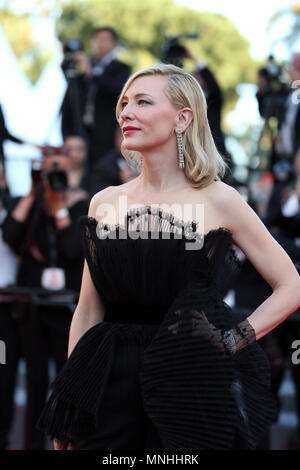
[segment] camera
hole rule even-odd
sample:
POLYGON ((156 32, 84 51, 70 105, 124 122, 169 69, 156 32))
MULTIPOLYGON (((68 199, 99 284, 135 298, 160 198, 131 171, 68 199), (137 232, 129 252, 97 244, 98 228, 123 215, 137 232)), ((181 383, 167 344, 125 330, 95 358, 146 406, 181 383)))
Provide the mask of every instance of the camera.
POLYGON ((279 118, 282 112, 287 94, 288 89, 286 84, 282 81, 281 77, 282 71, 282 67, 275 62, 272 55, 268 57, 267 64, 263 67, 259 69, 258 74, 263 78, 265 83, 262 89, 263 104, 261 109, 263 117, 267 119, 271 117, 279 118))
POLYGON ((59 168, 58 162, 54 162, 50 170, 46 173, 48 181, 52 190, 55 191, 62 191, 66 189, 67 187, 67 176, 65 172, 59 168))
MULTIPOLYGON (((61 169, 58 162, 54 161, 51 167, 45 174, 50 186, 53 191, 63 191, 67 189, 68 183, 67 176, 66 172, 61 169)), ((68 155, 68 151, 66 147, 62 146, 63 147, 45 146, 42 149, 43 157, 45 158, 51 156, 68 155)))
POLYGON ((171 37, 164 43, 161 48, 162 52, 162 56, 161 59, 163 63, 175 65, 182 68, 183 66, 183 61, 186 57, 186 48, 180 44, 180 39, 186 38, 187 39, 196 39, 200 36, 196 32, 191 34, 183 34, 171 37))
POLYGON ((276 92, 280 90, 283 84, 281 80, 282 67, 274 62, 274 58, 271 54, 268 58, 267 64, 259 70, 259 73, 265 77, 267 83, 266 87, 266 91, 272 91, 276 92))
POLYGON ((66 41, 62 40, 61 39, 63 47, 64 59, 62 65, 63 71, 67 78, 72 78, 76 77, 79 73, 78 67, 78 63, 75 57, 76 53, 83 50, 83 44, 81 40, 77 38, 74 38, 66 41))
POLYGON ((64 52, 65 54, 78 52, 79 51, 83 50, 83 45, 81 40, 77 38, 75 38, 64 42, 64 52))

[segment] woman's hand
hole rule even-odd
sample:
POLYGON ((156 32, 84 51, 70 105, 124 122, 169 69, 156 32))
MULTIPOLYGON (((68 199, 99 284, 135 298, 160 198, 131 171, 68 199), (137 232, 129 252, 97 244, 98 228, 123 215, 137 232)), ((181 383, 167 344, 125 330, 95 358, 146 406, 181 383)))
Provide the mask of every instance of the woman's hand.
POLYGON ((174 313, 182 318, 167 328, 174 334, 178 334, 180 328, 184 332, 190 331, 191 336, 198 336, 206 340, 217 350, 223 355, 230 356, 234 354, 238 351, 246 347, 250 344, 256 341, 256 336, 255 331, 247 319, 244 320, 231 329, 227 330, 221 330, 210 323, 203 311, 191 310, 187 313, 183 310, 179 310, 174 313))
POLYGON ((178 310, 173 313, 181 318, 173 324, 167 328, 174 334, 178 334, 179 329, 190 332, 191 336, 200 336, 205 339, 218 348, 223 351, 224 349, 222 342, 222 337, 221 330, 217 329, 214 325, 209 322, 206 316, 203 311, 191 310, 185 314, 185 310, 178 310))

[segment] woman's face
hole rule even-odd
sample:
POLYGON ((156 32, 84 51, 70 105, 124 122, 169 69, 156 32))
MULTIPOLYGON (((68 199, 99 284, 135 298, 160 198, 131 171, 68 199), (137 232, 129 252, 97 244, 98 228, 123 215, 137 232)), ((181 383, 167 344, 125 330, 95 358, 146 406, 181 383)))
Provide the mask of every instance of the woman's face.
POLYGON ((136 78, 125 93, 121 102, 121 106, 122 110, 119 116, 119 122, 123 135, 123 144, 126 149, 138 151, 142 152, 157 149, 164 147, 175 138, 176 118, 177 112, 165 94, 164 90, 167 85, 167 81, 165 77, 161 76, 144 76, 136 78))

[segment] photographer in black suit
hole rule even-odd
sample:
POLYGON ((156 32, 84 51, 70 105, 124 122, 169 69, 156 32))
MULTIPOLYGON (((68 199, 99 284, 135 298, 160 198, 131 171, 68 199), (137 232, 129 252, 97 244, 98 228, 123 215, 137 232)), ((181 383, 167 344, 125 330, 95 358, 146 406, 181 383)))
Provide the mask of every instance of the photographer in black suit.
MULTIPOLYGON (((88 212, 88 200, 87 193, 81 189, 71 189, 68 185, 68 176, 70 169, 70 159, 65 148, 44 147, 44 158, 41 169, 33 167, 32 177, 33 183, 29 194, 15 201, 14 205, 9 211, 2 225, 3 239, 20 257, 20 262, 17 282, 18 287, 33 291, 42 288, 57 295, 64 292, 79 293, 83 264, 83 257, 79 239, 78 218, 88 212)), ((34 428, 45 402, 48 388, 48 358, 55 359, 56 371, 60 370, 67 358, 68 334, 73 311, 67 303, 53 304, 46 298, 44 304, 37 304, 33 315, 28 303, 21 304, 17 324, 20 354, 26 359, 27 390, 26 427, 26 439, 25 448, 35 450, 44 448, 44 435, 34 428)), ((0 407, 6 407, 8 403, 1 403, 0 407)), ((10 396, 12 401, 13 391, 11 390, 10 396)), ((17 371, 11 370, 12 375, 17 371)))
POLYGON ((79 99, 77 105, 80 109, 80 123, 75 123, 77 127, 72 129, 72 119, 74 116, 74 103, 72 99, 71 91, 68 87, 62 108, 62 131, 64 139, 71 134, 76 134, 84 132, 88 139, 89 143, 89 155, 90 171, 92 171, 93 167, 102 156, 114 147, 115 117, 115 108, 117 101, 119 95, 125 82, 130 74, 130 68, 125 64, 117 60, 115 56, 115 51, 118 42, 118 38, 115 30, 109 27, 102 27, 96 29, 93 34, 92 41, 93 54, 90 58, 82 52, 77 52, 74 56, 78 64, 81 71, 77 78, 79 93, 79 99))

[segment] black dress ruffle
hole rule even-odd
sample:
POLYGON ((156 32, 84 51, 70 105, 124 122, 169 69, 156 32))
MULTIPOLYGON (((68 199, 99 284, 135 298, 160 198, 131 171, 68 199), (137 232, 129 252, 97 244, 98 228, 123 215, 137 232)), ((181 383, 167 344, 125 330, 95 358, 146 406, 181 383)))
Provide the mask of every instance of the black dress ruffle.
MULTIPOLYGON (((177 238, 170 226, 185 228, 178 220, 159 212, 153 215, 159 222, 159 235, 157 239, 129 238, 120 239, 120 232, 129 226, 114 226, 116 238, 100 238, 107 226, 87 217, 81 218, 82 240, 92 279, 106 306, 104 321, 88 330, 78 342, 65 366, 52 385, 52 393, 37 426, 52 437, 60 440, 81 438, 93 432, 96 428, 103 395, 114 359, 116 341, 120 339, 129 345, 131 337, 143 346, 141 356, 140 381, 142 398, 145 410, 156 429, 165 450, 180 450, 231 449, 237 432, 253 450, 264 436, 276 415, 275 401, 270 390, 269 364, 260 346, 256 342, 230 357, 224 355, 201 334, 194 313, 203 312, 209 321, 218 328, 229 329, 245 318, 235 313, 222 299, 222 280, 239 267, 231 243, 231 233, 223 227, 211 231, 203 237, 201 249, 186 249, 185 243, 192 239, 185 236, 177 238), (162 239, 162 224, 168 221, 170 238, 162 239)), ((126 223, 134 215, 128 211, 126 223)), ((195 223, 192 227, 193 234, 196 229, 195 223)), ((201 240, 194 237, 195 244, 201 240)), ((107 233, 113 233, 110 226, 107 233)))

